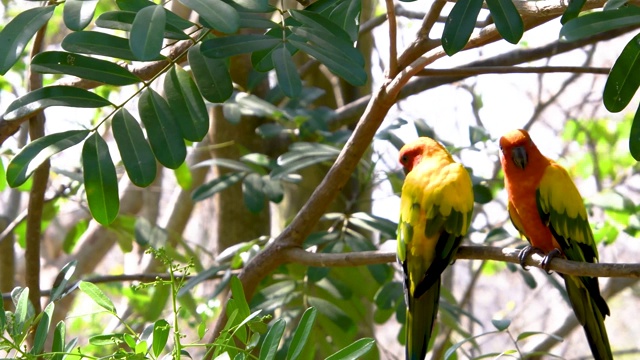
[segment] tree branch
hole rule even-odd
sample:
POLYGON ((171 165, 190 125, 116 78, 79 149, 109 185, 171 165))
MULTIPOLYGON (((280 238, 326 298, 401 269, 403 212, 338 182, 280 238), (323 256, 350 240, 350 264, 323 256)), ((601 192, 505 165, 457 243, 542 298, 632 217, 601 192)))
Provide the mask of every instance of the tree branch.
MULTIPOLYGON (((369 251, 333 254, 329 253, 313 253, 300 248, 289 248, 284 251, 286 261, 307 266, 326 267, 336 267, 369 265, 396 262, 396 252, 369 251)), ((554 258, 550 263, 549 270, 570 275, 600 277, 611 277, 640 278, 640 263, 589 263, 572 261, 560 258, 554 258)), ((522 250, 511 248, 502 248, 486 246, 460 246, 455 259, 474 260, 492 260, 519 264, 519 255, 522 250)), ((526 265, 541 268, 542 256, 534 253, 526 258, 526 265)))

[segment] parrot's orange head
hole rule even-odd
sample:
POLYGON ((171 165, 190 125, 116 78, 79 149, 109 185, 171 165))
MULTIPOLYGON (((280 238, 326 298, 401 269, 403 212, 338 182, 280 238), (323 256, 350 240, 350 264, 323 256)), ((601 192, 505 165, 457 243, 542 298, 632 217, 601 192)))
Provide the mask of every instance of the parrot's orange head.
POLYGON ((431 156, 437 153, 444 153, 448 154, 438 142, 428 137, 420 137, 420 138, 404 145, 401 149, 399 155, 399 162, 403 167, 405 174, 408 174, 415 166, 421 162, 423 158, 431 156))
POLYGON ((530 155, 539 152, 535 144, 534 144, 526 130, 514 130, 507 133, 500 138, 500 148, 503 154, 503 156, 501 160, 504 166, 514 165, 523 170, 528 164, 530 155))

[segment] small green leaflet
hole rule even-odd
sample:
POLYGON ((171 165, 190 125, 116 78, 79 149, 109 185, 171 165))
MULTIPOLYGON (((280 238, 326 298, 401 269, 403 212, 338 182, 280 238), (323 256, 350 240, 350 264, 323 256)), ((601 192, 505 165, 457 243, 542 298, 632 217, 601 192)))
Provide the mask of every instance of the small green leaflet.
POLYGON ((630 6, 617 9, 605 11, 593 12, 573 19, 564 24, 560 32, 560 39, 564 41, 574 41, 601 33, 607 31, 628 26, 640 24, 640 8, 634 6, 630 6))
POLYGON ((640 34, 629 41, 618 57, 609 74, 605 86, 603 94, 603 101, 606 108, 612 112, 618 112, 624 109, 629 103, 640 86, 640 77, 637 76, 640 69, 640 34))
POLYGON ((467 43, 473 31, 479 13, 482 7, 483 0, 458 0, 455 4, 446 20, 442 36, 442 45, 447 55, 451 56, 463 49, 467 43))
POLYGON ((174 116, 167 102, 158 93, 149 88, 141 94, 138 105, 141 119, 145 126, 151 147, 156 158, 161 164, 169 168, 174 169, 178 168, 186 158, 186 147, 180 129, 177 124, 174 116))
POLYGON ((94 15, 98 0, 67 0, 64 2, 63 17, 64 23, 70 30, 77 31, 83 30, 91 21, 94 15))
POLYGON ((570 0, 568 5, 561 18, 561 23, 564 24, 569 21, 577 17, 579 14, 582 8, 586 2, 586 0, 570 0))
POLYGON ((55 106, 63 106, 85 108, 97 108, 105 106, 112 105, 109 101, 92 92, 79 88, 68 86, 48 86, 33 91, 13 101, 8 107, 3 117, 5 121, 10 121, 24 118, 48 107, 55 106))
POLYGON ((80 290, 90 297, 95 303, 109 312, 116 315, 116 309, 112 301, 94 284, 90 282, 84 281, 80 281, 79 286, 80 290))
POLYGON ((188 59, 191 66, 194 78, 198 88, 205 99, 214 103, 221 103, 230 98, 233 93, 233 85, 226 61, 222 59, 214 59, 203 56, 200 50, 201 43, 188 50, 188 59))
POLYGON ((173 112, 184 138, 190 141, 201 141, 208 132, 209 128, 209 117, 205 103, 194 81, 189 74, 183 69, 176 65, 169 71, 165 77, 164 84, 165 95, 170 108, 173 112))
POLYGON ((15 63, 22 55, 23 50, 30 40, 36 33, 52 16, 55 6, 48 6, 44 7, 37 7, 24 11, 13 18, 0 32, 0 44, 2 44, 2 51, 0 51, 0 75, 4 75, 15 63))
POLYGON ((290 346, 287 353, 287 359, 297 359, 301 353, 307 341, 315 320, 317 312, 315 308, 309 307, 303 314, 298 326, 295 331, 291 341, 290 346))
POLYGON ((524 25, 522 19, 515 6, 512 0, 487 0, 486 2, 498 31, 505 40, 513 44, 517 44, 521 38, 524 32, 524 25))
POLYGON ((630 152, 636 161, 640 161, 640 107, 639 107, 634 117, 630 132, 629 142, 629 146, 630 152))
POLYGON ((35 140, 31 142, 26 146, 12 159, 7 168, 7 182, 12 187, 17 187, 23 184, 39 166, 53 155, 79 143, 85 139, 89 134, 89 130, 72 130, 48 135, 35 140))
MULTIPOLYGON (((157 4, 148 0, 116 0, 116 3, 119 9, 126 11, 132 12, 136 12, 147 6, 154 6, 157 4)), ((165 8, 166 16, 167 23, 179 29, 184 30, 191 27, 195 25, 195 24, 185 19, 170 11, 165 8)))
MULTIPOLYGON (((110 11, 103 13, 97 18, 95 22, 98 27, 125 31, 129 32, 136 16, 136 12, 130 11, 110 11)), ((167 18, 163 36, 168 39, 185 40, 191 39, 182 30, 169 22, 169 18, 167 18)), ((166 14, 170 14, 165 9, 164 8, 166 14)))
POLYGON ((132 24, 130 33, 129 44, 132 52, 138 60, 145 61, 153 60, 160 56, 160 52, 163 42, 163 33, 165 28, 166 20, 165 9, 159 5, 145 7, 138 11, 132 24))
POLYGON ((86 140, 82 150, 82 163, 86 194, 90 210, 93 217, 96 221, 103 225, 108 225, 117 217, 119 209, 119 203, 118 182, 115 167, 110 156, 108 146, 104 139, 96 132, 86 140))
POLYGON ((112 62, 67 52, 59 51, 47 51, 36 55, 32 60, 30 65, 32 70, 41 73, 66 74, 117 86, 127 85, 137 83, 142 80, 124 68, 112 62))
POLYGON ((125 109, 122 108, 113 116, 112 125, 113 134, 126 170, 131 181, 136 185, 141 187, 145 187, 152 183, 156 176, 157 171, 156 160, 149 144, 146 140, 143 132, 137 120, 125 109))
POLYGON ((198 13, 205 22, 214 29, 224 33, 234 33, 238 30, 239 24, 239 16, 237 11, 230 5, 220 0, 180 0, 184 5, 198 13))
POLYGON ((298 73, 297 69, 289 52, 284 45, 279 45, 272 53, 272 58, 275 68, 278 81, 278 84, 285 95, 291 98, 295 98, 298 97, 302 90, 302 82, 298 73))
POLYGON ((200 48, 201 54, 207 57, 214 58, 226 58, 230 56, 267 49, 275 46, 279 43, 283 42, 282 38, 259 34, 245 34, 243 35, 235 35, 223 37, 212 38, 204 41, 200 48))
MULTIPOLYGON (((78 53, 99 55, 109 57, 130 60, 138 60, 137 56, 130 49, 128 39, 119 37, 102 32, 92 31, 82 31, 80 32, 73 32, 67 35, 62 41, 61 46, 66 51, 78 53)), ((160 60, 164 59, 163 55, 159 55, 152 60, 160 60)))

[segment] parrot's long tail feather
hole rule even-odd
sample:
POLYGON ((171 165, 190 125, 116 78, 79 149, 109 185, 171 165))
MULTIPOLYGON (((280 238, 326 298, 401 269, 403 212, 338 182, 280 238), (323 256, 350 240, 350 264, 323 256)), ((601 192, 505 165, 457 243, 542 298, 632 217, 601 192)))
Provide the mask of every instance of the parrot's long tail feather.
MULTIPOLYGON (((579 321, 583 326, 592 354, 596 360, 613 360, 612 354, 606 329, 604 322, 604 316, 608 314, 608 308, 600 296, 600 305, 592 295, 594 292, 587 289, 579 277, 571 276, 564 276, 566 288, 574 311, 579 321), (603 302, 605 305, 604 311, 602 307, 603 302)), ((599 289, 596 294, 599 294, 599 289)))
POLYGON ((409 297, 409 306, 407 310, 406 339, 406 360, 424 360, 432 333, 438 310, 441 280, 439 278, 421 297, 417 298, 409 297))

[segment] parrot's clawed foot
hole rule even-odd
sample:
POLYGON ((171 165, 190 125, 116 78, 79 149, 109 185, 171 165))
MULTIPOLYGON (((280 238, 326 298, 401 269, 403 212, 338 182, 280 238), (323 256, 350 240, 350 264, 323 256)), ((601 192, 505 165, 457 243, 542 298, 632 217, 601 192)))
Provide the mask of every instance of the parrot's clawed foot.
POLYGON ((551 250, 547 255, 545 255, 541 263, 542 270, 543 268, 547 274, 548 274, 552 273, 549 271, 550 261, 561 254, 560 250, 556 249, 551 250))
POLYGON ((535 252, 542 253, 542 250, 536 247, 532 246, 525 246, 520 252, 518 256, 519 262, 522 268, 526 271, 528 271, 528 269, 526 265, 526 259, 529 255, 531 252, 535 252))

